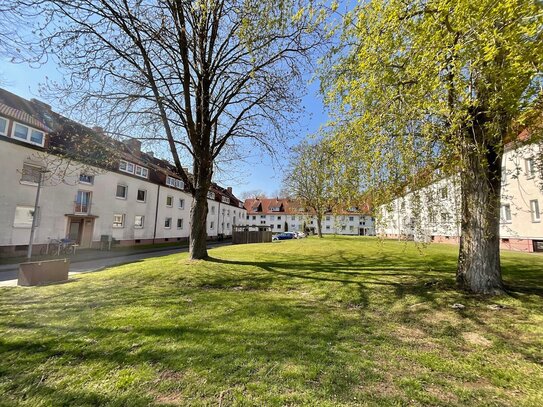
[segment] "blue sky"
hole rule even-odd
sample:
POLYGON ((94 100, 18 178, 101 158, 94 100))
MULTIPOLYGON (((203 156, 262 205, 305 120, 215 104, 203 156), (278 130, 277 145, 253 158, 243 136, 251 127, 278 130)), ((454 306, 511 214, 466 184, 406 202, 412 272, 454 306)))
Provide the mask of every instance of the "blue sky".
MULTIPOLYGON (((283 175, 288 163, 288 147, 295 145, 309 134, 316 132, 321 125, 325 124, 327 117, 322 101, 318 93, 318 82, 309 83, 309 75, 307 75, 307 83, 302 83, 300 87, 306 94, 302 100, 304 111, 296 127, 288 138, 288 146, 277 146, 277 160, 273 160, 268 153, 255 149, 247 151, 246 158, 243 162, 237 162, 230 164, 224 172, 218 175, 217 181, 225 186, 232 186, 235 194, 240 195, 243 191, 261 190, 271 195, 280 189, 283 175)), ((55 106, 54 101, 46 100, 41 97, 38 92, 39 84, 45 82, 46 78, 53 79, 59 79, 61 75, 53 61, 37 69, 21 64, 13 64, 8 61, 0 59, 0 86, 24 98, 37 98, 52 105, 53 110, 63 113, 55 106)), ((168 158, 165 152, 162 156, 168 158)))

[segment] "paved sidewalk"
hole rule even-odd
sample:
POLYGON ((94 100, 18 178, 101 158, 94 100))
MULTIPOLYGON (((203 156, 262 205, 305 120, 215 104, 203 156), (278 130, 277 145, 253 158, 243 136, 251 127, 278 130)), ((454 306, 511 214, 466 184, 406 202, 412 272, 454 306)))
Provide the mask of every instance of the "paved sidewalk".
MULTIPOLYGON (((121 264, 133 262, 149 258, 159 257, 188 251, 188 247, 169 247, 158 250, 138 252, 134 253, 126 253, 113 257, 97 258, 86 260, 72 261, 70 265, 70 269, 69 276, 81 273, 99 271, 105 268, 121 264)), ((8 269, 0 270, 0 287, 17 286, 18 264, 14 264, 8 269)), ((229 242, 222 242, 220 243, 208 243, 208 248, 231 244, 229 242)), ((101 252, 104 253, 111 253, 109 252, 101 252)))

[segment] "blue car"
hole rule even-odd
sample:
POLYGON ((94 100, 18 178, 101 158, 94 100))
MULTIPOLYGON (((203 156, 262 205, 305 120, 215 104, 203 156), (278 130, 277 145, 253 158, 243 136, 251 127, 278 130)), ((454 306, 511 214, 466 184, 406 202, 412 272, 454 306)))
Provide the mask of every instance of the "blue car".
POLYGON ((290 233, 279 233, 281 234, 274 235, 272 238, 272 240, 287 240, 292 239, 294 238, 294 234, 290 233))

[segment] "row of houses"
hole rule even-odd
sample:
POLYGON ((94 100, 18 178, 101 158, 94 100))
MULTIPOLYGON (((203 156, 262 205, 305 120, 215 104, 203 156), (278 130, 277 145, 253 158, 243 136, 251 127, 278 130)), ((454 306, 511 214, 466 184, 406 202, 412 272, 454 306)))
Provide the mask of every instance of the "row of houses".
MULTIPOLYGON (((537 169, 537 164, 543 152, 537 143, 520 145, 510 144, 505 151, 502 162, 501 211, 500 228, 501 248, 528 252, 543 251, 543 228, 541 210, 543 203, 542 175, 537 169)), ((377 215, 377 233, 386 237, 408 239, 425 242, 441 242, 458 243, 460 234, 460 213, 461 209, 459 175, 447 177, 436 177, 436 181, 421 189, 407 193, 378 208, 377 215)))
MULTIPOLYGON (((306 208, 297 201, 286 198, 262 198, 260 199, 246 199, 244 205, 247 217, 245 222, 250 226, 257 227, 266 226, 275 232, 298 231, 317 233, 317 218, 314 213, 306 208)), ((322 234, 357 235, 368 236, 375 235, 374 220, 368 210, 363 210, 353 207, 346 210, 328 211, 322 220, 322 234)))
MULTIPOLYGON (((154 157, 154 153, 141 152, 141 143, 134 139, 122 142, 106 137, 99 128, 89 129, 52 111, 49 106, 35 99, 26 100, 0 88, 0 229, 0 255, 13 254, 27 250, 32 222, 36 215, 35 243, 38 247, 46 245, 50 240, 68 237, 78 242, 81 248, 95 248, 100 246, 102 241, 114 239, 123 245, 131 245, 182 241, 188 239, 190 228, 190 210, 192 198, 175 167, 168 162, 154 157), (40 203, 36 214, 34 208, 40 176, 42 180, 40 203)), ((233 195, 232 189, 213 184, 208 193, 207 233, 210 238, 232 235, 233 226, 246 222, 246 211, 242 202, 233 195)))

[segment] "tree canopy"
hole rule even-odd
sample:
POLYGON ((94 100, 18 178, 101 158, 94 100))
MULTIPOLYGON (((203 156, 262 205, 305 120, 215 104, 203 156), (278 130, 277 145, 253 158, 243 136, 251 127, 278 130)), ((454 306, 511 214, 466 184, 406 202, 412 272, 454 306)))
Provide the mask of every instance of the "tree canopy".
POLYGON ((443 175, 460 173, 462 181, 462 238, 457 278, 462 287, 479 292, 501 292, 498 231, 501 160, 505 144, 513 139, 520 125, 527 125, 541 95, 541 70, 543 66, 543 7, 540 1, 526 0, 456 0, 390 0, 385 2, 374 0, 358 4, 335 28, 340 42, 322 63, 323 89, 327 102, 334 110, 335 144, 343 148, 347 143, 353 147, 349 160, 359 166, 363 186, 374 193, 374 204, 385 203, 406 188, 418 188, 433 177, 421 176, 440 168, 443 175), (488 259, 476 258, 475 247, 488 259))

